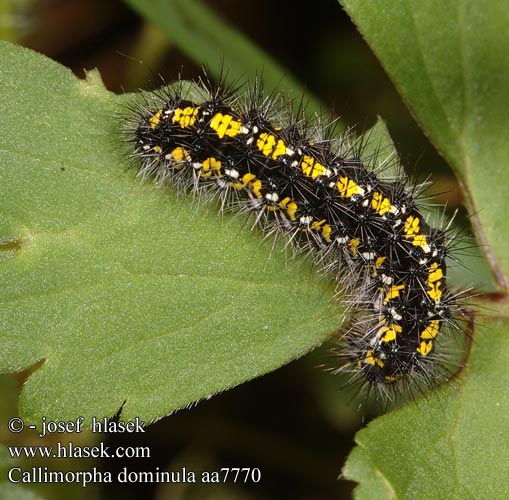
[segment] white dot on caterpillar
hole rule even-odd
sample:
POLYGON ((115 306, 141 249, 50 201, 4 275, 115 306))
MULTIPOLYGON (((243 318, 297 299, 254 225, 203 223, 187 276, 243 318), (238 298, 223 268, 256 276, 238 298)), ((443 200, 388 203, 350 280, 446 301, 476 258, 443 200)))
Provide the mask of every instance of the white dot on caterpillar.
POLYGON ((225 175, 233 179, 238 179, 239 177, 239 173, 238 171, 234 169, 228 168, 229 169, 225 169, 225 175))
POLYGON ((381 280, 383 284, 389 285, 393 283, 393 277, 389 276, 385 274, 382 274, 381 276, 381 280))
POLYGON ((364 259, 368 261, 370 261, 374 260, 376 256, 375 252, 365 252, 361 254, 364 259))
POLYGON ((307 215, 300 218, 299 221, 302 225, 307 226, 309 226, 313 220, 313 218, 311 215, 307 215))
POLYGON ((397 312, 393 307, 390 311, 390 314, 393 319, 397 321, 400 321, 402 319, 402 315, 398 313, 397 312))
POLYGON ((334 241, 340 245, 343 245, 347 243, 349 240, 349 238, 345 236, 346 237, 337 237, 334 241))

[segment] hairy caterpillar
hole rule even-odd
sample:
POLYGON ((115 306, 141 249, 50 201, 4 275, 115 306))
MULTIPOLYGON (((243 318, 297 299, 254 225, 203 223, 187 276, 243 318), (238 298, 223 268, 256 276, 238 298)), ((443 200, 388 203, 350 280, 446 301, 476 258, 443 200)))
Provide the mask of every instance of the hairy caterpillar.
POLYGON ((248 87, 244 97, 237 97, 222 84, 214 86, 205 78, 199 81, 201 99, 189 97, 181 81, 171 89, 145 95, 145 102, 134 105, 127 132, 132 156, 136 159, 139 175, 189 191, 214 193, 221 201, 221 206, 255 214, 256 223, 266 232, 287 236, 298 249, 312 253, 320 269, 334 276, 338 286, 347 287, 354 320, 341 339, 338 357, 343 363, 333 370, 351 373, 350 379, 382 394, 395 393, 416 383, 418 387, 432 385, 440 373, 437 364, 436 341, 446 328, 459 328, 455 317, 457 297, 447 288, 447 255, 451 246, 445 231, 430 226, 423 216, 416 200, 416 189, 408 187, 405 179, 383 180, 361 160, 360 151, 345 139, 334 140, 329 137, 327 125, 295 119, 275 98, 265 98, 260 85, 248 87))

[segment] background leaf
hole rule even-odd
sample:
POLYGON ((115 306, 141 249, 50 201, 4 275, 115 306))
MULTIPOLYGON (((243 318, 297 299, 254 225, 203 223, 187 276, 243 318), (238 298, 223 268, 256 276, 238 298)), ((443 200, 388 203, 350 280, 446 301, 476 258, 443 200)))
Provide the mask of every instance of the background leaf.
POLYGON ((490 499, 505 498, 509 495, 509 485, 505 478, 509 461, 508 457, 509 437, 506 431, 509 405, 507 390, 509 377, 504 367, 509 347, 506 321, 492 321, 486 330, 476 336, 468 366, 454 382, 446 385, 413 404, 377 419, 356 435, 357 447, 353 450, 343 471, 345 478, 361 482, 354 497, 361 499, 403 498, 407 499, 482 498, 490 499))
MULTIPOLYGON (((473 215, 474 229, 495 272, 499 289, 505 294, 508 274, 507 247, 509 225, 505 222, 508 205, 504 187, 509 184, 509 146, 502 138, 509 132, 505 110, 509 109, 509 63, 503 48, 508 45, 507 10, 498 2, 428 2, 398 1, 389 3, 345 0, 343 4, 386 70, 426 134, 457 172, 465 191, 468 209, 473 215)), ((509 326, 507 306, 495 296, 487 296, 476 311, 474 336, 466 367, 455 381, 411 405, 375 421, 356 436, 357 447, 351 454, 344 469, 345 478, 357 481, 356 498, 505 498, 508 494, 508 484, 500 480, 509 464, 505 429, 509 424, 509 400, 505 394, 509 377, 509 366, 503 361, 508 355, 507 333, 509 326)))
MULTIPOLYGON (((204 4, 195 0, 155 0, 148 2, 141 0, 125 0, 128 4, 136 10, 146 19, 159 27, 169 40, 175 44, 199 66, 206 64, 212 75, 216 78, 222 71, 224 79, 233 83, 263 77, 264 83, 269 92, 273 89, 280 91, 285 90, 297 98, 296 105, 304 94, 304 87, 280 64, 268 53, 262 50, 244 34, 225 22, 212 10, 204 4)), ((306 110, 310 116, 314 113, 320 113, 322 108, 318 100, 308 91, 306 95, 306 110)))
POLYGON ((334 292, 328 281, 317 278, 310 264, 298 259, 289 262, 281 248, 251 232, 242 219, 217 218, 217 207, 203 208, 185 197, 144 185, 127 171, 119 140, 119 129, 123 124, 117 113, 130 97, 117 97, 104 89, 95 73, 82 82, 58 64, 27 50, 4 43, 0 47, 3 66, 0 70, 1 102, 0 186, 2 229, 0 240, 11 242, 14 234, 19 248, 0 251, 0 281, 7 284, 0 290, 0 370, 17 371, 42 362, 25 383, 21 397, 21 414, 31 422, 44 415, 49 419, 70 420, 80 416, 113 416, 125 400, 121 418, 156 419, 178 408, 276 368, 316 346, 337 330, 339 308, 331 303, 334 292))
POLYGON ((399 0, 389 3, 382 1, 364 2, 356 0, 344 0, 343 4, 394 83, 409 108, 432 142, 459 175, 469 211, 472 215, 478 237, 500 281, 509 274, 509 261, 505 258, 509 231, 505 216, 506 194, 499 188, 509 183, 509 159, 507 142, 503 138, 509 136, 509 121, 506 116, 509 105, 509 61, 505 50, 509 43, 509 11, 503 3, 493 0, 480 3, 459 0, 442 2, 437 0, 426 2, 399 0))

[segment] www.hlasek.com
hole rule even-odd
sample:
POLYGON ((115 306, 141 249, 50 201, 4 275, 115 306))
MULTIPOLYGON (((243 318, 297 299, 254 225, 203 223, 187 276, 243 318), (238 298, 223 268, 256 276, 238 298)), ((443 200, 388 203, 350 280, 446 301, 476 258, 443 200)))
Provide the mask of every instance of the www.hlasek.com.
MULTIPOLYGON (((237 467, 224 467, 216 471, 194 471, 183 467, 178 470, 160 470, 158 466, 152 471, 133 471, 125 467, 116 474, 95 468, 85 471, 66 471, 50 470, 47 466, 28 467, 24 468, 16 465, 8 469, 8 480, 13 483, 78 483, 85 487, 92 483, 153 483, 157 482, 174 483, 197 483, 246 482, 258 483, 261 479, 261 472, 259 468, 237 467)), ((150 448, 146 446, 126 447, 115 447, 105 446, 102 442, 94 446, 85 446, 58 442, 53 446, 7 446, 11 459, 53 459, 64 458, 68 459, 89 458, 151 458, 150 448)), ((36 431, 40 430, 38 437, 43 437, 49 434, 81 433, 84 425, 84 418, 80 417, 74 421, 67 422, 59 421, 48 421, 43 417, 40 426, 30 425, 26 428, 36 431)), ((107 419, 97 420, 93 418, 90 425, 90 431, 103 433, 144 432, 143 423, 137 417, 134 421, 122 422, 112 422, 107 419)), ((13 433, 21 433, 25 428, 25 423, 20 417, 14 417, 8 421, 8 430, 13 433)))
POLYGON ((142 446, 132 447, 118 447, 111 449, 111 446, 105 446, 102 442, 95 446, 87 446, 75 445, 71 442, 65 443, 57 442, 55 446, 8 446, 8 450, 11 458, 150 458, 150 448, 142 446))

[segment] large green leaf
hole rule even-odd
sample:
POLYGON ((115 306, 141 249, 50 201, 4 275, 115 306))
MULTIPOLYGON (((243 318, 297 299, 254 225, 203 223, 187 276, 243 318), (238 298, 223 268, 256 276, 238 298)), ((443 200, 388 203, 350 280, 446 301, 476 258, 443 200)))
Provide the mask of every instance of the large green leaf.
POLYGON ((495 321, 477 337, 472 349, 471 361, 458 380, 444 386, 411 405, 376 420, 356 435, 357 447, 353 450, 343 471, 344 477, 361 482, 355 493, 357 499, 383 499, 387 498, 416 499, 500 499, 509 497, 509 484, 507 480, 509 439, 507 431, 509 407, 508 383, 509 375, 505 368, 509 344, 506 321, 495 321))
POLYGON ((319 279, 309 262, 299 259, 289 260, 281 246, 265 240, 241 218, 217 217, 217 206, 203 207, 187 197, 140 182, 127 168, 119 138, 123 120, 117 114, 133 96, 118 97, 106 91, 95 72, 82 82, 60 65, 27 50, 2 42, 0 77, 0 282, 0 371, 18 371, 40 363, 27 380, 21 396, 21 415, 33 422, 43 415, 50 419, 70 420, 80 416, 111 416, 124 404, 122 418, 156 419, 178 408, 276 368, 316 346, 337 330, 340 320, 330 280, 319 279))
MULTIPOLYGON (((509 105, 509 62, 505 53, 509 40, 507 28, 509 13, 501 2, 431 1, 362 2, 357 0, 343 0, 343 4, 388 73, 417 120, 436 147, 456 170, 465 193, 467 206, 472 216, 477 237, 494 271, 501 293, 505 296, 509 270, 507 255, 509 227, 506 221, 509 204, 505 192, 509 179, 509 145, 502 139, 509 133, 509 121, 506 116, 509 105)), ((357 444, 344 469, 344 477, 361 483, 356 490, 356 498, 506 498, 509 493, 505 471, 509 465, 507 431, 509 420, 509 399, 506 394, 509 375, 507 335, 509 324, 506 301, 500 301, 498 296, 479 298, 481 306, 474 314, 473 346, 468 356, 466 367, 453 382, 411 405, 377 420, 356 436, 357 444)))
POLYGON ((417 0, 374 1, 344 0, 343 4, 387 72, 418 122, 432 142, 459 174, 467 204, 480 241, 500 281, 509 274, 509 261, 506 257, 509 238, 509 225, 506 220, 507 197, 504 189, 509 183, 508 144, 505 139, 509 134, 509 121, 506 116, 509 105, 509 61, 506 50, 509 45, 509 11, 506 4, 497 0, 474 2, 459 0, 421 2, 417 0))

